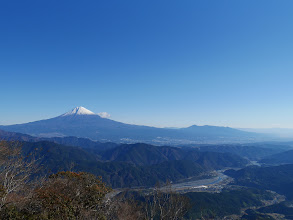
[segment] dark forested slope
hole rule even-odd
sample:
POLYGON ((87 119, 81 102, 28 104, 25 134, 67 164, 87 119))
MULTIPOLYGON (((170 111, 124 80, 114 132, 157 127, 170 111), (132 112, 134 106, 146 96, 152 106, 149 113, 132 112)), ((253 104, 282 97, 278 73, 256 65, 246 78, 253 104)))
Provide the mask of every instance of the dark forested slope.
MULTIPOLYGON (((46 141, 41 142, 22 142, 23 148, 23 152, 26 154, 32 153, 39 157, 42 164, 44 172, 50 171, 55 172, 62 170, 74 169, 74 170, 90 172, 96 175, 100 175, 110 184, 114 187, 147 186, 152 186, 157 182, 164 182, 167 180, 176 181, 181 179, 199 175, 212 170, 233 166, 241 167, 247 165, 247 161, 234 155, 219 153, 197 152, 193 156, 191 151, 187 154, 191 157, 188 159, 183 159, 179 157, 175 158, 171 157, 161 161, 161 156, 172 151, 177 152, 176 148, 172 148, 164 147, 164 148, 146 145, 140 145, 137 149, 136 156, 146 162, 141 164, 136 163, 137 160, 131 161, 116 161, 114 160, 106 162, 100 160, 100 155, 90 150, 79 147, 66 146, 46 141), (159 154, 155 158, 152 154, 144 154, 149 151, 148 148, 153 149, 149 152, 155 152, 159 154), (151 161, 157 161, 153 164, 151 161)), ((184 155, 185 151, 178 150, 184 155)), ((131 145, 131 149, 138 145, 131 145)), ((122 146, 123 149, 127 146, 122 146)))
POLYGON ((236 179, 234 184, 268 190, 272 190, 284 195, 289 199, 292 200, 293 198, 293 163, 288 165, 275 166, 269 167, 265 167, 251 166, 237 171, 233 170, 229 170, 224 173, 236 179))

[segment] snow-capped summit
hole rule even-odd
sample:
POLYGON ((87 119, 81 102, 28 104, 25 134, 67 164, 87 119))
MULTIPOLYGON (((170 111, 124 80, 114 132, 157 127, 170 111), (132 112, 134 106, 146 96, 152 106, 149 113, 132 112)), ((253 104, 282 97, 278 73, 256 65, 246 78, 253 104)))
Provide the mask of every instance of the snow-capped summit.
POLYGON ((79 107, 77 107, 70 111, 60 116, 64 116, 77 115, 94 115, 96 114, 91 111, 81 106, 79 107))

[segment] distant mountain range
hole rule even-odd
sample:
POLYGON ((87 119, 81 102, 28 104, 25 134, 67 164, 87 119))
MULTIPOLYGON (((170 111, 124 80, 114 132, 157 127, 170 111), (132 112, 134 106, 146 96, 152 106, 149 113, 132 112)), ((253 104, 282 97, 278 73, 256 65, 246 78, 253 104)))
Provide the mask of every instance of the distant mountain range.
POLYGON ((251 142, 263 139, 262 135, 250 132, 242 131, 228 127, 206 126, 198 126, 194 125, 190 127, 177 129, 164 128, 160 128, 127 124, 104 118, 82 107, 77 107, 71 111, 54 118, 27 123, 14 125, 0 126, 0 129, 8 131, 23 133, 39 137, 55 137, 74 136, 82 138, 88 138, 94 140, 106 142, 108 141, 122 143, 135 143, 139 142, 150 143, 161 145, 168 144, 206 143, 239 142, 251 142))

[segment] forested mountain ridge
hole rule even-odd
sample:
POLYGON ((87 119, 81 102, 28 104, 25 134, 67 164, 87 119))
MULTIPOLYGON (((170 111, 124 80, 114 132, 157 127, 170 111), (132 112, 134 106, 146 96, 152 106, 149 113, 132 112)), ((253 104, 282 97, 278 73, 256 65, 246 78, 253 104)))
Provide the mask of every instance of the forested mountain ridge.
POLYGON ((83 148, 88 149, 92 149, 96 151, 100 151, 116 147, 118 144, 111 142, 104 142, 94 141, 87 138, 80 138, 72 136, 60 137, 53 137, 49 138, 41 137, 37 137, 20 133, 14 132, 10 132, 2 130, 0 130, 0 140, 13 141, 37 142, 42 141, 47 141, 52 142, 63 145, 70 146, 74 146, 83 148))
POLYGON ((240 144, 228 144, 200 145, 188 145, 184 146, 184 147, 196 149, 203 152, 208 151, 213 152, 232 153, 248 159, 251 160, 258 161, 267 157, 283 152, 287 151, 292 148, 292 147, 291 143, 288 143, 288 145, 285 141, 284 143, 262 143, 240 144))
POLYGON ((281 152, 277 154, 271 155, 262 159, 260 162, 266 164, 272 164, 276 165, 281 164, 293 164, 293 150, 288 150, 290 151, 281 152))
POLYGON ((284 195, 290 200, 293 200, 293 164, 286 165, 266 167, 250 166, 237 171, 233 170, 229 170, 224 173, 234 178, 234 184, 244 186, 251 187, 268 190, 272 190, 284 195))
POLYGON ((241 167, 249 162, 248 161, 239 156, 228 153, 210 152, 201 152, 194 149, 187 149, 174 147, 164 146, 156 146, 140 143, 135 144, 126 144, 98 153, 102 157, 99 159, 106 161, 115 161, 126 162, 137 165, 151 165, 156 164, 167 161, 182 160, 192 161, 196 162, 200 164, 205 164, 206 168, 210 167, 212 169, 217 167, 222 169, 223 165, 229 167, 241 167))
MULTIPOLYGON (((237 156, 228 154, 208 152, 199 152, 195 151, 193 156, 189 151, 190 158, 179 158, 186 154, 184 150, 167 147, 159 147, 148 145, 137 144, 128 146, 131 148, 138 146, 136 157, 143 158, 144 164, 137 163, 137 160, 130 161, 128 160, 122 161, 114 160, 106 162, 101 159, 101 152, 97 152, 79 147, 67 146, 45 141, 39 142, 20 142, 24 155, 33 154, 40 159, 43 166, 43 172, 55 172, 73 169, 77 171, 84 171, 92 173, 98 176, 102 176, 105 181, 113 187, 149 186, 153 186, 157 182, 164 182, 168 180, 175 181, 186 178, 203 174, 203 173, 226 167, 242 167, 246 165, 248 161, 237 156), (164 149, 164 151, 174 151, 178 150, 178 158, 169 158, 162 160, 163 153, 159 154, 156 159, 153 155, 145 155, 144 152, 150 152, 147 148, 161 152, 156 149, 164 149), (146 158, 149 156, 153 159, 150 161, 146 158)), ((124 144, 121 148, 125 148, 124 144)))

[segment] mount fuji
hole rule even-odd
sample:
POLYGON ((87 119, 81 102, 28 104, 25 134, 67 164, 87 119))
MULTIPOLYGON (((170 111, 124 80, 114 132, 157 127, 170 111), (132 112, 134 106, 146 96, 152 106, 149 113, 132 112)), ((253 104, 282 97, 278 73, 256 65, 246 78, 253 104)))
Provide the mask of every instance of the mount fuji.
POLYGON ((40 137, 56 137, 73 136, 87 138, 94 140, 103 141, 130 143, 140 142, 160 144, 177 144, 200 143, 247 142, 259 139, 260 135, 255 133, 242 131, 228 127, 206 126, 198 126, 194 125, 187 128, 176 129, 160 128, 127 124, 104 118, 83 107, 77 107, 72 110, 59 116, 49 119, 21 124, 10 125, 4 126, 0 126, 0 129, 13 132, 17 132, 40 137))
POLYGON ((96 114, 91 111, 81 106, 79 107, 77 107, 70 111, 60 116, 68 116, 72 115, 70 116, 74 115, 76 116, 77 115, 94 115, 96 114))

